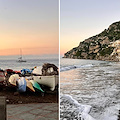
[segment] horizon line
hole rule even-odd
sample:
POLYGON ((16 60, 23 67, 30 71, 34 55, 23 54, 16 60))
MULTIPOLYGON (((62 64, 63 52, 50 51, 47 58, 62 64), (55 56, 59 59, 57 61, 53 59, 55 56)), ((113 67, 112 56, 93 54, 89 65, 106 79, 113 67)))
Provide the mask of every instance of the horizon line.
MULTIPOLYGON (((23 54, 23 56, 27 56, 31 55, 36 56, 41 55, 39 56, 46 55, 59 55, 59 53, 57 54, 58 53, 54 54, 56 53, 51 53, 49 54, 23 54)), ((16 54, 14 55, 0 55, 1 56, 19 56, 21 54, 16 54)))

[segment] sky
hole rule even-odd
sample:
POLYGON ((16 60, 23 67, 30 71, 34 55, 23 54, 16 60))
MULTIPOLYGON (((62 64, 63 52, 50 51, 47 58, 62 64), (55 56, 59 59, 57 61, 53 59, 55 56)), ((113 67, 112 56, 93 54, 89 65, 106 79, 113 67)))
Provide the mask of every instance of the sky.
POLYGON ((60 54, 62 55, 73 48, 78 46, 80 42, 88 38, 100 33, 105 29, 106 29, 114 22, 120 21, 120 0, 61 0, 60 3, 60 54))
POLYGON ((59 4, 58 0, 0 0, 0 55, 16 55, 20 54, 20 49, 22 49, 22 53, 25 54, 33 54, 31 55, 38 54, 58 54, 59 50, 59 4))

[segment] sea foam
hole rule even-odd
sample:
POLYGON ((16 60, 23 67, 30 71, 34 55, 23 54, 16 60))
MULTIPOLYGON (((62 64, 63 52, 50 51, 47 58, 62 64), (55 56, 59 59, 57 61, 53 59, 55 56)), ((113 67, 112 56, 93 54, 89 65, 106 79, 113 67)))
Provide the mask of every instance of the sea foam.
POLYGON ((78 104, 78 100, 77 102, 76 100, 71 97, 73 96, 67 95, 62 95, 60 98, 60 105, 61 111, 61 115, 62 119, 64 117, 67 119, 72 119, 76 120, 74 119, 79 120, 95 120, 90 114, 89 116, 90 109, 91 111, 91 106, 89 105, 83 105, 79 103, 78 104))
POLYGON ((96 117, 98 118, 94 118, 91 114, 89 114, 92 108, 93 107, 89 105, 85 105, 78 103, 79 102, 71 97, 73 96, 67 95, 61 95, 60 100, 60 116, 61 120, 65 119, 70 120, 68 119, 79 120, 117 120, 118 118, 120 106, 119 104, 115 105, 116 106, 106 107, 103 112, 103 113, 98 116, 96 117))

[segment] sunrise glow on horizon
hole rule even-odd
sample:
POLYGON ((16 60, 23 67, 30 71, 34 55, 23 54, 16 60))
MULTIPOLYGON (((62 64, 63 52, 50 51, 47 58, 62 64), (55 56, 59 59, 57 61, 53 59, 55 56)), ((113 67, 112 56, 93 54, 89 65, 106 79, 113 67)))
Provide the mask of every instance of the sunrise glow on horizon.
POLYGON ((59 20, 58 10, 59 10, 58 6, 58 1, 56 0, 33 0, 6 0, 0 0, 0 43, 1 41, 0 48, 0 55, 18 55, 19 53, 19 49, 22 49, 24 55, 28 55, 33 54, 33 55, 44 54, 58 54, 59 52, 59 23, 58 19, 59 20))

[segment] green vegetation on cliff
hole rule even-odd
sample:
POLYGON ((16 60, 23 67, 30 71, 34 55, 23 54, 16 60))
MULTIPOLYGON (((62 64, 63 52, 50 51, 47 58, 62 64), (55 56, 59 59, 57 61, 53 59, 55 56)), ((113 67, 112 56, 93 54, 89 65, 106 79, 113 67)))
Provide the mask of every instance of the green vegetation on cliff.
POLYGON ((114 48, 113 47, 109 47, 104 49, 99 52, 101 56, 110 55, 113 51, 114 48))
MULTIPOLYGON (((110 25, 108 29, 106 29, 102 32, 99 34, 89 38, 80 43, 78 47, 74 48, 66 53, 64 55, 65 58, 71 58, 88 59, 100 59, 104 57, 109 56, 111 55, 114 49, 114 47, 111 47, 110 44, 115 41, 120 39, 120 21, 118 22, 116 22, 110 25)), ((111 59, 111 57, 108 58, 111 59)))

